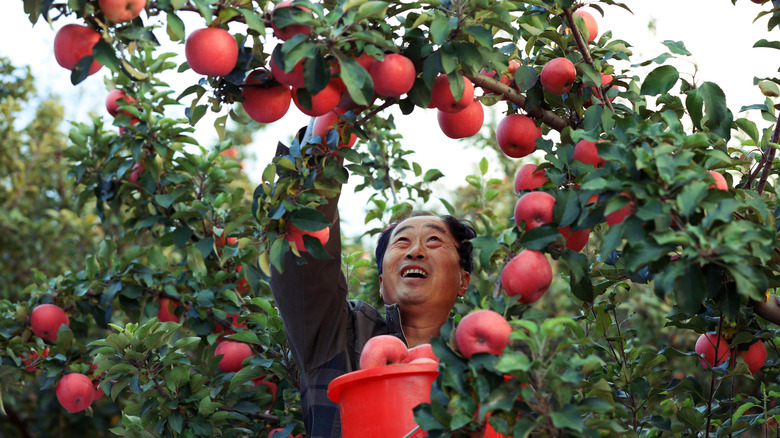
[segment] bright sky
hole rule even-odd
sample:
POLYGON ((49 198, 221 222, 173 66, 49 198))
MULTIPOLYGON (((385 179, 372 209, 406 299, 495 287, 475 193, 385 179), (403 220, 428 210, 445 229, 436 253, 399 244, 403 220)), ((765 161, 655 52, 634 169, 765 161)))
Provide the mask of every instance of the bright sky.
MULTIPOLYGON (((752 44, 759 39, 778 40, 779 31, 775 30, 772 36, 766 31, 766 16, 752 23, 758 13, 769 5, 757 5, 748 0, 738 0, 735 6, 728 0, 624 0, 633 11, 633 15, 621 8, 605 5, 606 18, 592 11, 599 24, 599 32, 612 31, 614 39, 622 39, 633 45, 636 62, 653 58, 667 50, 660 42, 666 40, 683 41, 698 65, 697 82, 710 81, 717 83, 724 89, 729 107, 736 113, 743 106, 764 102, 764 98, 753 84, 754 77, 776 76, 778 69, 778 52, 774 49, 754 49, 752 44)), ((7 3, 4 24, 0 30, 0 56, 11 58, 16 66, 30 65, 36 78, 39 93, 61 95, 68 120, 86 121, 88 113, 103 115, 110 124, 104 105, 106 68, 74 87, 69 80, 70 72, 57 65, 52 52, 52 42, 56 32, 65 22, 55 22, 53 28, 40 19, 34 28, 24 13, 22 0, 7 3)), ((438 129, 435 110, 415 110, 411 116, 396 115, 397 126, 415 153, 411 158, 421 163, 424 168, 439 168, 446 176, 434 186, 444 197, 450 189, 465 184, 464 177, 474 172, 481 157, 480 152, 466 150, 460 142, 447 138, 438 129)), ((297 129, 308 122, 308 118, 291 105, 290 113, 257 136, 247 152, 255 156, 255 160, 248 160, 246 169, 251 179, 256 181, 275 150, 276 141, 288 142, 297 129)), ((345 234, 358 236, 364 229, 362 221, 367 197, 352 195, 352 189, 347 188, 341 202, 345 234)), ((206 118, 197 125, 198 135, 204 145, 210 147, 215 137, 211 119, 206 118)), ((183 89, 198 80, 198 76, 190 73, 175 81, 183 89)), ((676 63, 682 74, 695 72, 692 64, 676 63)), ((769 124, 751 113, 750 117, 763 129, 769 124)), ((193 24, 186 27, 189 33, 201 24, 193 13, 193 24)), ((169 46, 168 51, 181 51, 183 60, 183 47, 169 46)), ((165 39, 164 33, 159 31, 158 38, 165 39)), ((440 208, 440 203, 433 203, 432 208, 440 208)))

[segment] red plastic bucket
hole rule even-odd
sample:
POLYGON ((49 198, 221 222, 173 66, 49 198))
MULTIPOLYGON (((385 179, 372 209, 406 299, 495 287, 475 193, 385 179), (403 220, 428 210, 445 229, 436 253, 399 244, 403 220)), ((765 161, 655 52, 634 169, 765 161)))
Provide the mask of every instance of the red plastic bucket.
POLYGON ((422 402, 430 402, 430 393, 432 385, 438 374, 436 363, 422 363, 420 364, 395 364, 347 373, 335 379, 329 384, 328 395, 331 400, 339 404, 340 408, 343 438, 384 438, 421 437, 428 435, 414 422, 413 408, 422 402))

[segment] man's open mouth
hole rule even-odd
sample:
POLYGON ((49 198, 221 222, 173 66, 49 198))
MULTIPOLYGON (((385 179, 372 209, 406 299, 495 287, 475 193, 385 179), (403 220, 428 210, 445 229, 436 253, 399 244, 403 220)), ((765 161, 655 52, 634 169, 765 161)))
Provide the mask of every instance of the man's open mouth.
POLYGON ((410 268, 402 271, 401 276, 404 278, 427 278, 428 276, 427 272, 424 271, 420 269, 414 268, 410 268))

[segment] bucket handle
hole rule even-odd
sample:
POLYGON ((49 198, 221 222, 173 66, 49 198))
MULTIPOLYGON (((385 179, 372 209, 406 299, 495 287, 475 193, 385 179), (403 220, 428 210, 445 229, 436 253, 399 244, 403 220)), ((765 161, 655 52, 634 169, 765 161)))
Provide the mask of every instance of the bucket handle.
POLYGON ((412 429, 412 430, 402 437, 403 438, 409 438, 414 435, 417 431, 421 429, 421 426, 417 425, 416 427, 412 429))

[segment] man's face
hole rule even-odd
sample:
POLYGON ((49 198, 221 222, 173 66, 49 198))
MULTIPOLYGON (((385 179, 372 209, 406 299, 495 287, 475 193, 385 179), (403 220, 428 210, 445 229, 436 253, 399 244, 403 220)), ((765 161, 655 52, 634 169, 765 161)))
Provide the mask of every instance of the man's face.
POLYGON ((408 219, 399 224, 392 232, 382 263, 382 275, 380 275, 380 294, 387 304, 411 305, 426 304, 433 305, 432 310, 437 309, 449 312, 457 297, 465 294, 471 275, 461 267, 456 241, 445 222, 434 216, 416 216, 408 219))

